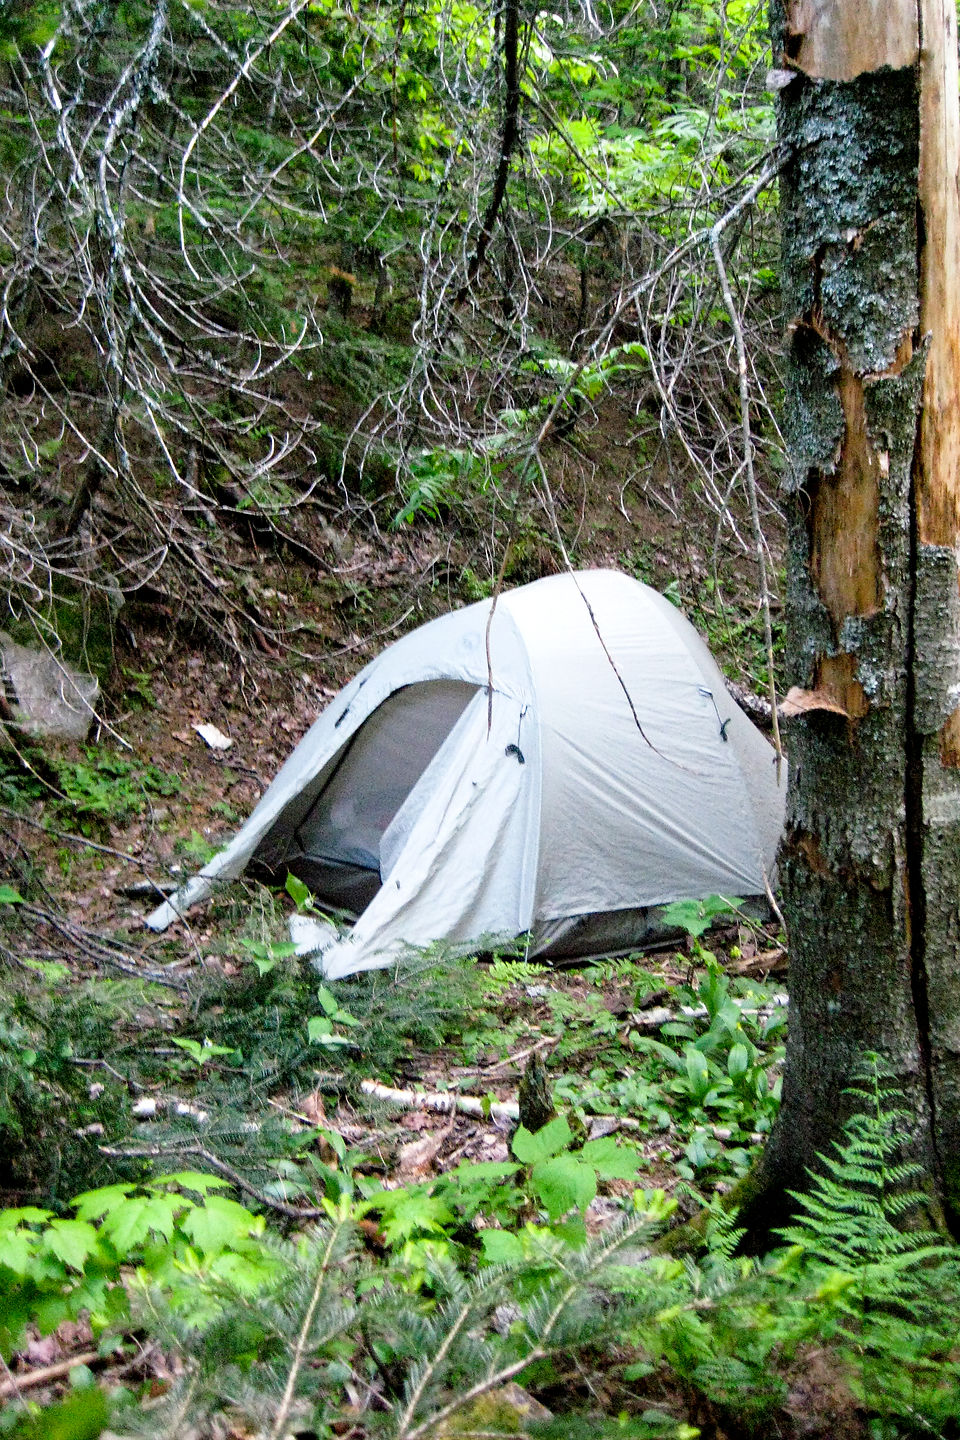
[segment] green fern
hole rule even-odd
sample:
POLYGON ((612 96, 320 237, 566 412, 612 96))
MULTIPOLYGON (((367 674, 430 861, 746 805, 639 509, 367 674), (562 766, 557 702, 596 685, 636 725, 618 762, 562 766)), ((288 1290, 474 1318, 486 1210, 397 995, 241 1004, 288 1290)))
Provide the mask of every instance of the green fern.
POLYGON ((879 1414, 900 1419, 936 1435, 947 1421, 960 1418, 960 1362, 955 1358, 956 1317, 960 1309, 960 1250, 918 1223, 928 1209, 928 1198, 914 1186, 924 1173, 920 1164, 899 1158, 913 1118, 895 1103, 897 1091, 876 1056, 868 1056, 851 1093, 862 1106, 849 1120, 835 1154, 818 1156, 825 1170, 813 1178, 809 1193, 795 1196, 800 1212, 794 1224, 778 1233, 793 1248, 808 1282, 814 1281, 813 1299, 821 1301, 821 1330, 839 1342, 857 1377, 856 1386, 861 1401, 879 1414))

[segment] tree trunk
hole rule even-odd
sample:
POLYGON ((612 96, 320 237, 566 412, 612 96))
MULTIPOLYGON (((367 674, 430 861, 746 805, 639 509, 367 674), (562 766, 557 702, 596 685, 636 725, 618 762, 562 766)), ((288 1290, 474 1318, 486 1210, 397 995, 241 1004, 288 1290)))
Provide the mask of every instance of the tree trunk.
POLYGON ((787 414, 789 517, 788 598, 789 662, 803 712, 792 724, 788 824, 780 863, 791 946, 791 1018, 781 1115, 758 1171, 759 1190, 746 1218, 763 1226, 781 1217, 786 1189, 800 1189, 850 1109, 843 1093, 863 1052, 878 1051, 899 1081, 911 1118, 904 1148, 925 1165, 933 1214, 960 1230, 960 592, 957 549, 960 538, 960 213, 959 206, 956 0, 770 0, 775 67, 796 72, 779 95, 779 128, 786 159, 782 180, 783 282, 790 339, 787 414))

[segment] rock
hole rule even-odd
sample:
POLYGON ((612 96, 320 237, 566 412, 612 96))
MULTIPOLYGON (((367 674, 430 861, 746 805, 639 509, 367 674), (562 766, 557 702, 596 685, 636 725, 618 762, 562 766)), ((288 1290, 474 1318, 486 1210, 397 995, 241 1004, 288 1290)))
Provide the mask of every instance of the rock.
POLYGON ((0 631, 0 681, 16 720, 38 736, 78 741, 86 739, 95 716, 95 706, 100 692, 97 678, 74 669, 48 650, 38 650, 18 644, 5 632, 0 631))
POLYGON ((479 1396, 435 1429, 429 1432, 430 1440, 451 1440, 455 1437, 475 1436, 479 1433, 524 1435, 530 1422, 546 1422, 553 1418, 553 1413, 515 1382, 510 1383, 479 1396))

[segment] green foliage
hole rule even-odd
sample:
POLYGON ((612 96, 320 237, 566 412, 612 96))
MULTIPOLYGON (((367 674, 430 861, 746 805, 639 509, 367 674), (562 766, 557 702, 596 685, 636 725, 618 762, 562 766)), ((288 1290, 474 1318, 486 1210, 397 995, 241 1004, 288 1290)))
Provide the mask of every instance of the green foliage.
MULTIPOLYGON (((221 1179, 183 1170, 84 1192, 62 1214, 42 1205, 0 1213, 0 1335, 8 1357, 31 1324, 46 1332, 63 1319, 88 1314, 102 1349, 116 1347, 132 1329, 179 1355, 184 1369, 158 1404, 124 1411, 121 1433, 164 1434, 172 1416, 199 1427, 228 1412, 269 1428, 295 1402, 297 1421, 328 1437, 358 1389, 373 1387, 382 1403, 364 1418, 373 1435, 409 1440, 437 1428, 493 1424, 506 1378, 547 1391, 574 1356, 586 1374, 599 1365, 627 1435, 690 1435, 675 1405, 650 1406, 646 1378, 758 1433, 774 1433, 786 1402, 790 1375, 812 1345, 830 1354, 834 1384, 886 1425, 883 1436, 946 1433, 959 1417, 952 1317, 960 1300, 960 1262, 956 1248, 910 1224, 923 1199, 910 1190, 917 1169, 896 1158, 905 1118, 874 1066, 854 1095, 863 1108, 806 1196, 782 1247, 761 1263, 738 1255, 736 1222, 715 1203, 703 1257, 682 1262, 654 1255, 648 1245, 675 1205, 661 1193, 635 1189, 642 1153, 610 1136, 578 1143, 574 1116, 559 1115, 535 1132, 517 1129, 511 1161, 469 1162, 414 1184, 386 1185, 368 1157, 349 1149, 333 1127, 295 1133, 243 1120, 237 1046, 214 1038, 213 1020, 236 1028, 219 991, 201 998, 191 1054, 196 1097, 209 1109, 202 1140, 247 1173, 264 1167, 263 1195, 306 1200, 326 1216, 315 1229, 287 1238, 225 1194, 221 1179), (600 1237, 589 1238, 583 1217, 599 1189, 619 1197, 622 1218, 600 1237)), ((477 966, 466 966, 469 990, 454 991, 453 968, 434 957, 413 957, 410 968, 330 990, 292 955, 267 955, 267 968, 250 963, 230 982, 243 1000, 244 1057, 267 1087, 266 1050, 273 1051, 274 1076, 291 1061, 294 1041, 308 1067, 307 1004, 317 1004, 332 1026, 352 1035, 366 1064, 375 1052, 357 1019, 365 1004, 391 1054, 408 1054, 410 1002, 432 991, 436 1009, 427 1033, 448 1043, 463 1023, 451 995, 482 997, 477 966)), ((681 993, 705 1013, 690 1018, 692 1034, 667 1034, 655 1044, 675 1058, 645 1082, 675 1127, 737 1094, 762 1027, 709 956, 699 981, 681 993), (691 1053, 719 1067, 713 1101, 689 1066, 691 1053)), ((651 979, 637 962, 619 962, 557 994, 557 1021, 565 1026, 597 982, 644 996, 651 979)), ((177 1135, 173 1121, 144 1131, 169 1145, 177 1135)), ((333 1051, 347 1083, 356 1052, 333 1051)), ((526 976, 529 989, 551 992, 541 976, 526 976)), ((158 1074, 172 1071, 169 1054, 157 1057, 158 1074)), ((179 1122, 195 1137, 197 1120, 179 1122)))
POLYGON ((431 1266, 439 1261, 475 1263, 478 1241, 487 1264, 519 1263, 552 1235, 577 1248, 586 1242, 584 1216, 601 1182, 635 1179, 642 1161, 634 1148, 608 1137, 576 1145, 567 1119, 558 1117, 533 1134, 520 1125, 511 1145, 517 1162, 465 1162, 435 1180, 396 1189, 372 1187, 358 1176, 353 1179, 364 1197, 358 1207, 358 1215, 378 1214, 385 1242, 409 1270, 406 1284, 416 1293, 430 1282, 431 1266))
POLYGON ((440 520, 443 513, 486 491, 491 481, 491 468, 482 458, 468 451, 457 449, 435 449, 410 457, 402 483, 404 504, 393 520, 393 528, 399 528, 420 516, 435 521, 440 520))
MULTIPOLYGON (((16 963, 0 961, 0 1184, 23 1195, 45 1197, 52 1202, 76 1192, 80 1185, 109 1175, 114 1168, 97 1149, 100 1135, 123 1133, 128 1124, 129 1098, 125 1087, 106 1069, 100 1085, 91 1089, 92 1071, 76 1062, 81 1057, 96 1066, 95 1056, 111 1052, 116 1059, 118 1024, 152 1006, 151 987, 135 981, 103 981, 86 985, 68 983, 68 968, 51 962, 16 963)), ((16 925, 19 906, 9 908, 8 925, 16 925)), ((0 909, 0 942, 4 941, 4 913, 0 909)))
POLYGON ((226 1046, 212 1044, 207 1037, 202 1042, 189 1037, 175 1037, 171 1037, 171 1043, 181 1049, 195 1065, 199 1071, 211 1060, 219 1056, 236 1056, 237 1052, 226 1046))
POLYGON ((162 1283, 171 1305, 185 1304, 190 1315, 196 1319, 198 1291, 185 1277, 210 1275, 228 1279, 240 1291, 254 1293, 272 1272, 271 1259, 259 1242, 265 1222, 230 1199, 215 1193, 226 1183, 204 1174, 185 1172, 160 1177, 143 1185, 119 1184, 83 1193, 70 1204, 75 1218, 62 1218, 35 1206, 0 1211, 0 1355, 7 1359, 21 1345, 27 1326, 33 1324, 44 1334, 85 1312, 97 1334, 117 1330, 129 1321, 129 1293, 122 1281, 124 1267, 137 1266, 140 1284, 162 1283))
POLYGON ((598 1179, 634 1179, 640 1167, 640 1158, 632 1147, 620 1145, 611 1137, 588 1141, 576 1150, 571 1149, 573 1134, 566 1119, 560 1115, 532 1134, 520 1125, 512 1143, 513 1153, 527 1168, 527 1181, 531 1194, 543 1208, 549 1221, 556 1222, 573 1210, 584 1213, 596 1194, 598 1179))
POLYGON ((9 805, 16 806, 41 799, 47 802, 51 822, 55 828, 74 828, 85 834, 97 832, 107 825, 124 825, 146 810, 152 797, 168 797, 182 792, 182 781, 158 767, 102 747, 88 746, 79 751, 82 758, 72 758, 53 752, 33 755, 31 746, 25 752, 36 768, 26 769, 13 752, 0 748, 0 797, 9 805))
MULTIPOLYGON (((701 972, 687 984, 667 986, 636 957, 603 962, 560 976, 543 967, 502 960, 480 970, 492 1005, 476 1010, 460 1042, 468 1065, 482 1056, 502 1056, 530 1044, 553 1040, 549 1050, 554 1099, 571 1107, 571 1115, 583 1124, 591 1116, 620 1116, 649 1140, 659 1136, 680 1149, 678 1164, 682 1177, 705 1186, 746 1173, 759 1136, 769 1130, 779 1107, 783 1031, 786 1015, 781 996, 763 984, 726 977, 714 954, 694 939, 690 968, 701 972), (638 1025, 647 996, 656 989, 676 1014, 653 1034, 638 1025)), ((684 903, 683 914, 691 925, 702 923, 701 909, 735 916, 738 902, 716 900, 684 903)))
POLYGON ((719 917, 736 918, 736 912, 743 903, 741 899, 730 899, 715 895, 698 900, 681 900, 672 902, 663 908, 663 920, 667 926, 680 928, 697 940, 719 917))
POLYGON ((356 1043, 349 1035, 336 1032, 335 1026, 355 1028, 360 1025, 360 1021, 340 1005, 330 990, 325 985, 319 985, 317 995, 323 1014, 311 1017, 308 1021, 308 1037, 312 1043, 328 1047, 341 1046, 354 1047, 356 1043))
POLYGON ((742 995, 735 994, 729 977, 722 972, 711 952, 700 951, 707 972, 695 985, 678 987, 675 998, 691 1012, 689 1017, 667 1022, 660 1029, 662 1040, 634 1033, 632 1048, 665 1063, 669 1070, 659 1086, 659 1100, 670 1105, 678 1132, 689 1136, 678 1172, 687 1179, 704 1178, 718 1165, 731 1167, 735 1175, 745 1174, 749 1164, 747 1133, 769 1131, 779 1107, 781 1081, 778 1071, 784 1053, 779 1040, 785 1017, 783 1005, 774 1004, 769 1015, 763 1016, 763 1004, 769 997, 762 986, 746 986, 742 995), (729 1145, 723 1147, 708 1126, 720 1122, 727 1128, 729 1145))
MULTIPOLYGON (((908 1191, 913 1168, 894 1158, 901 1118, 875 1068, 855 1093, 870 1108, 853 1118, 826 1174, 815 1181, 783 1246, 762 1262, 738 1256, 735 1222, 716 1208, 702 1258, 681 1262, 652 1255, 649 1244, 673 1207, 660 1192, 640 1192, 609 1232, 587 1241, 582 1228, 531 1224, 520 1212, 492 1212, 497 1185, 514 1180, 518 1167, 462 1166, 438 1182, 357 1196, 360 1174, 323 1202, 327 1219, 293 1240, 262 1233, 262 1221, 220 1196, 211 1178, 181 1173, 143 1187, 121 1186, 79 1197, 72 1220, 59 1221, 43 1212, 7 1212, 5 1263, 22 1276, 11 1311, 22 1329, 30 1298, 47 1325, 87 1301, 101 1331, 133 1324, 182 1358, 184 1370, 158 1404, 125 1419, 124 1432, 164 1434, 173 1417, 196 1426, 228 1413, 278 1424, 292 1400, 300 1423, 328 1436, 360 1384, 375 1386, 381 1403, 365 1415, 365 1425, 384 1440, 463 1431, 498 1414, 496 1396, 508 1378, 547 1389, 573 1356, 586 1375, 600 1362, 622 1412, 617 1434, 694 1436, 671 1404, 658 1409, 642 1397, 654 1375, 663 1394, 690 1396, 695 1411, 706 1404, 726 1431, 777 1434, 791 1374, 813 1347, 830 1356, 834 1400, 874 1415, 877 1436, 947 1435, 960 1416, 954 1318, 960 1294, 959 1251, 939 1238, 903 1226, 921 1197, 908 1191), (359 1236, 370 1215, 378 1215, 382 1252, 365 1251, 359 1236), (121 1255, 137 1264, 137 1282, 125 1292, 115 1284, 121 1255), (466 1240, 482 1214, 482 1254, 466 1240)), ((528 1174, 566 1154, 567 1137, 558 1125, 549 1135, 517 1135, 528 1174)), ((613 1151, 585 1151, 598 1170, 623 1173, 613 1151)), ((598 1434, 614 1421, 613 1413, 589 1421, 598 1434)), ((488 1433, 511 1433, 506 1411, 488 1433)), ((559 1422, 544 1434, 573 1434, 559 1422)))
POLYGON ((12 1425, 4 1428, 4 1434, 11 1436, 13 1440, 96 1440, 107 1427, 110 1416, 110 1408, 106 1395, 94 1385, 80 1389, 63 1401, 41 1408, 35 1405, 25 1406, 25 1413, 11 1414, 12 1425))
POLYGON ((338 983, 338 993, 358 1025, 351 1031, 357 1065, 366 1065, 389 1077, 395 1072, 396 1065, 415 1048, 434 1049, 462 1033, 475 1009, 482 1003, 482 979, 476 959, 440 945, 420 952, 411 952, 388 969, 369 971, 338 983))

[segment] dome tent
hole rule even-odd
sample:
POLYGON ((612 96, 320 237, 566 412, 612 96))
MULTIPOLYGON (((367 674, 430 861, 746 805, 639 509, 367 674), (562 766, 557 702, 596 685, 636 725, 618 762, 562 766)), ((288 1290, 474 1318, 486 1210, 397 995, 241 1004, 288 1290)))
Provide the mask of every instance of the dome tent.
POLYGON ((676 608, 649 587, 615 571, 595 570, 549 577, 433 620, 390 646, 339 693, 296 747, 235 839, 146 921, 158 931, 252 862, 283 877, 288 870, 303 878, 322 903, 359 912, 353 931, 339 938, 331 928, 318 963, 329 978, 388 964, 405 948, 443 940, 459 944, 531 934, 530 952, 609 953, 641 944, 649 928, 649 909, 677 899, 764 893, 783 823, 785 780, 777 777, 772 748, 733 701, 705 644, 676 608))

